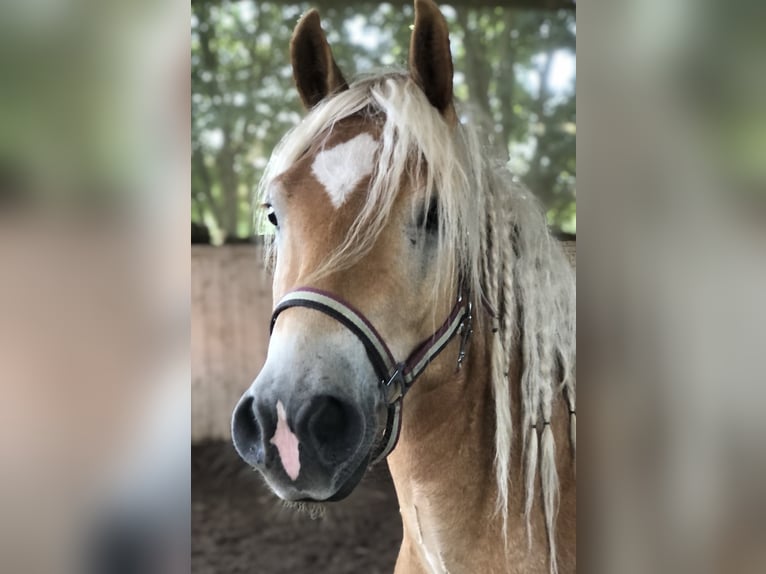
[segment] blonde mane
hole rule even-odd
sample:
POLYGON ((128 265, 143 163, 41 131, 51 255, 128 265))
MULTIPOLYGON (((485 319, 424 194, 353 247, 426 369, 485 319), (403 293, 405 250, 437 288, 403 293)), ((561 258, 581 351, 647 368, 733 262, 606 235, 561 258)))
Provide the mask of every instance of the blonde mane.
POLYGON ((551 557, 551 571, 556 572, 555 521, 558 508, 558 481, 553 433, 550 426, 554 398, 562 392, 570 412, 570 441, 575 446, 575 283, 573 270, 555 239, 548 232, 545 215, 531 194, 513 184, 512 176, 489 147, 480 145, 477 129, 468 125, 449 126, 405 72, 391 72, 359 79, 346 90, 322 101, 283 139, 272 156, 259 189, 260 199, 267 199, 269 184, 312 148, 323 143, 339 121, 357 114, 377 123, 381 132, 379 153, 365 205, 341 246, 329 257, 317 275, 348 267, 369 252, 388 222, 392 207, 407 177, 412 182, 419 200, 412 205, 427 205, 431 197, 438 198, 439 238, 439 288, 454 292, 459 277, 468 282, 476 309, 492 308, 490 323, 485 319, 476 332, 487 332, 491 347, 491 376, 496 412, 495 463, 498 492, 497 508, 502 515, 506 542, 512 446, 514 436, 508 375, 513 357, 521 356, 521 442, 524 462, 525 506, 528 536, 531 544, 531 515, 539 460, 544 511, 551 557))

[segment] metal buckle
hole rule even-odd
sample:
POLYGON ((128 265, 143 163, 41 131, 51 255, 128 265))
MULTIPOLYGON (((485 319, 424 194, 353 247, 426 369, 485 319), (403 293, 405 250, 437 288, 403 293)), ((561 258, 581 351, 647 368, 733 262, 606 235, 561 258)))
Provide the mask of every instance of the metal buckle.
POLYGON ((386 395, 386 399, 389 405, 394 403, 402 398, 404 394, 405 385, 404 372, 404 363, 399 363, 388 381, 383 381, 386 395))
POLYGON ((466 355, 466 348, 469 338, 472 333, 472 304, 469 300, 464 318, 459 327, 458 332, 461 336, 461 340, 460 344, 456 371, 460 370, 466 355))

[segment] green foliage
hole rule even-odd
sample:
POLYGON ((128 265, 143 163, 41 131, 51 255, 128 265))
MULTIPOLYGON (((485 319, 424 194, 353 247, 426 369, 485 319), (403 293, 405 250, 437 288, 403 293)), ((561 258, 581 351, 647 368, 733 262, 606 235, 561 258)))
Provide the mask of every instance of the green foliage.
MULTIPOLYGON (((227 237, 247 237, 255 233, 250 197, 272 150, 284 133, 299 121, 302 111, 292 82, 288 46, 293 26, 310 4, 261 3, 244 0, 235 3, 199 1, 192 2, 192 219, 207 223, 218 242, 227 237)), ((471 7, 468 3, 456 7, 442 6, 451 29, 451 43, 455 67, 455 92, 459 100, 470 102, 478 118, 494 128, 494 136, 501 148, 508 149, 511 167, 545 203, 552 226, 575 232, 575 104, 573 67, 575 43, 575 17, 572 11, 548 12, 492 7, 471 7), (567 64, 573 76, 567 86, 567 64)), ((365 5, 364 11, 349 3, 322 9, 323 24, 339 65, 349 80, 356 74, 390 66, 405 67, 413 17, 411 5, 365 5)))

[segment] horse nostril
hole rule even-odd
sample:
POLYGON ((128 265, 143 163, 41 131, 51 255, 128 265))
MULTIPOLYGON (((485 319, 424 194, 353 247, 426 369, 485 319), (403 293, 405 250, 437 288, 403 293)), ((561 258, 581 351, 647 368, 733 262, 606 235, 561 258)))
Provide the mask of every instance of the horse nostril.
POLYGON ((347 418, 343 406, 337 399, 330 397, 325 397, 319 404, 316 411, 311 415, 308 426, 310 434, 320 443, 326 443, 333 442, 344 434, 347 424, 347 418))
POLYGON ((362 429, 361 418, 356 412, 353 406, 334 397, 326 395, 322 395, 312 399, 299 413, 297 427, 300 439, 309 441, 322 461, 327 464, 333 465, 343 461, 352 455, 362 438, 362 429))
POLYGON ((247 397, 242 399, 235 409, 232 419, 232 439, 236 450, 242 459, 252 466, 263 465, 265 457, 261 428, 258 422, 254 408, 254 401, 252 397, 247 397))

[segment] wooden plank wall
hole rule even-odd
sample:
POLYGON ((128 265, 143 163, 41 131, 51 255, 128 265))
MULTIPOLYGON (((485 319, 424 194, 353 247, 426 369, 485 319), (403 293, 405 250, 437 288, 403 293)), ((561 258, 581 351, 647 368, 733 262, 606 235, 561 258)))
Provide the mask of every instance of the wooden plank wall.
POLYGON ((264 269, 261 245, 243 245, 219 247, 192 246, 191 264, 192 284, 191 364, 192 382, 192 442, 207 439, 228 439, 230 435, 230 415, 238 399, 256 377, 264 361, 268 342, 268 328, 271 310, 271 278, 264 269))
MULTIPOLYGON (((230 416, 236 402, 258 373, 265 359, 268 342, 268 328, 272 306, 271 293, 271 278, 264 268, 261 245, 239 245, 222 247, 192 246, 192 323, 191 327, 192 383, 192 442, 212 439, 230 440, 230 416)), ((564 249, 575 266, 576 242, 564 242, 564 249)))

